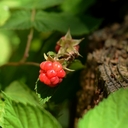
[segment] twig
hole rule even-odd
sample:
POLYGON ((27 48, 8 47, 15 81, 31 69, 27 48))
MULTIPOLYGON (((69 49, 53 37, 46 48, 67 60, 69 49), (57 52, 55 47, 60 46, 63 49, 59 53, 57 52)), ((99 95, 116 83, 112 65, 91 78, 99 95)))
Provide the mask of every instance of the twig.
MULTIPOLYGON (((19 61, 21 62, 25 62, 27 58, 29 55, 29 51, 31 43, 33 37, 34 29, 32 27, 30 30, 30 33, 29 33, 27 42, 24 54, 21 60, 19 61)), ((35 9, 32 10, 31 18, 31 22, 33 22, 35 17, 35 9)))
POLYGON ((27 58, 29 55, 29 51, 31 42, 33 35, 33 28, 31 28, 30 33, 29 33, 27 42, 25 51, 23 56, 21 60, 19 61, 21 62, 25 62, 27 58))
POLYGON ((0 68, 6 66, 16 66, 27 65, 31 65, 39 67, 40 64, 35 62, 9 62, 1 66, 0 67, 0 68))

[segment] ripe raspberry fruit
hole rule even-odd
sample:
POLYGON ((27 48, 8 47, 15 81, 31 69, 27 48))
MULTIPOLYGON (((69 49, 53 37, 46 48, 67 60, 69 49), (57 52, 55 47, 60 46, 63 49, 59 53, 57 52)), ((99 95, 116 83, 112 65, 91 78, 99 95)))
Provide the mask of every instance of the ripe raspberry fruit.
POLYGON ((48 70, 46 73, 49 78, 55 77, 57 75, 56 71, 52 69, 53 70, 48 70))
POLYGON ((47 85, 50 85, 51 83, 49 79, 46 75, 45 73, 41 73, 39 76, 40 81, 47 85))
POLYGON ((49 61, 45 61, 40 64, 40 68, 41 68, 39 72, 40 73, 39 78, 40 81, 47 85, 51 87, 55 87, 57 85, 61 82, 62 82, 62 79, 66 76, 66 72, 63 70, 62 66, 59 62, 55 61, 53 62, 49 61))
POLYGON ((64 70, 62 69, 57 72, 57 76, 61 78, 65 77, 66 74, 64 70))
POLYGON ((53 62, 53 69, 56 71, 60 71, 62 69, 62 65, 58 62, 53 62))
POLYGON ((56 76, 51 78, 52 86, 58 84, 59 82, 59 78, 56 76))
POLYGON ((46 62, 42 62, 40 65, 40 68, 45 71, 52 69, 52 62, 50 61, 44 61, 46 62))

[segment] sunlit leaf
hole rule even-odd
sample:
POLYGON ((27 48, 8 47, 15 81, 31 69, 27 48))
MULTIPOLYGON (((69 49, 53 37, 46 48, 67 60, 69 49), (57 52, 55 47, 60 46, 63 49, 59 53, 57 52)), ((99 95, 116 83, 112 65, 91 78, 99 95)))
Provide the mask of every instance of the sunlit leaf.
POLYGON ((10 43, 8 37, 1 32, 0 33, 0 65, 1 65, 7 62, 9 59, 11 52, 11 47, 9 43, 10 43))
POLYGON ((86 115, 84 115, 82 119, 81 118, 78 124, 79 127, 77 128, 127 128, 128 126, 127 120, 128 116, 128 108, 127 110, 128 102, 128 89, 121 89, 116 92, 115 92, 108 97, 108 99, 103 100, 100 104, 93 109, 89 111, 86 115))
POLYGON ((26 0, 1 0, 0 3, 1 4, 5 6, 3 7, 12 8, 13 8, 21 6, 21 2, 26 0))
POLYGON ((8 18, 9 18, 10 14, 8 7, 3 5, 3 4, 0 3, 0 12, 3 12, 1 13, 0 14, 0 26, 2 26, 8 18))
POLYGON ((5 90, 6 94, 10 97, 10 99, 18 103, 21 103, 26 105, 29 104, 34 106, 38 106, 39 105, 39 101, 35 94, 35 92, 31 91, 24 83, 17 81, 12 82, 8 87, 7 85, 7 88, 5 90))
POLYGON ((31 12, 29 11, 17 11, 13 13, 12 13, 11 17, 6 21, 8 22, 4 22, 6 23, 0 28, 9 29, 27 29, 31 27, 32 27, 31 16, 31 12))
POLYGON ((0 103, 0 126, 3 128, 61 128, 60 124, 57 121, 50 113, 43 109, 29 105, 25 105, 20 103, 16 103, 8 98, 6 94, 5 93, 3 97, 4 99, 3 101, 1 98, 0 103))

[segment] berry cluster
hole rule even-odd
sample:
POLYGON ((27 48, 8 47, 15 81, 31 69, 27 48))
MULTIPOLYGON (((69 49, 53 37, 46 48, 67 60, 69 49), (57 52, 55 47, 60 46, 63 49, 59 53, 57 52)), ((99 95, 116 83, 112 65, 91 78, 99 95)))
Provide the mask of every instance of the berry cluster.
POLYGON ((54 62, 50 61, 46 60, 48 61, 45 61, 40 64, 40 69, 41 67, 40 71, 39 80, 45 84, 51 87, 54 87, 61 82, 64 77, 65 77, 66 73, 63 69, 61 64, 59 62, 55 61, 54 62))
POLYGON ((39 80, 45 84, 51 87, 55 87, 57 85, 62 81, 66 74, 66 72, 62 69, 64 68, 67 72, 68 74, 68 71, 72 71, 72 70, 68 68, 72 62, 73 62, 76 57, 80 56, 79 51, 79 43, 84 39, 78 39, 80 40, 74 39, 72 39, 72 37, 70 33, 70 31, 68 31, 65 36, 61 37, 57 42, 55 48, 56 53, 54 52, 48 52, 46 56, 46 54, 44 54, 44 59, 45 57, 46 61, 41 63, 40 66, 41 70, 40 68, 39 80), (60 62, 62 63, 59 63, 60 62), (63 64, 63 67, 62 66, 63 64))

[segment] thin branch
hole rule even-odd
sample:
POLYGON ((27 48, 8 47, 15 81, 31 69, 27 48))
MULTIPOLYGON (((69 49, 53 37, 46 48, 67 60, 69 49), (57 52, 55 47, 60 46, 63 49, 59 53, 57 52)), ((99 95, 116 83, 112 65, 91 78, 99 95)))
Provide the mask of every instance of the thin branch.
POLYGON ((25 62, 27 58, 29 55, 29 51, 32 39, 33 35, 33 28, 31 28, 30 33, 29 33, 27 42, 24 54, 21 60, 19 61, 21 62, 25 62))
POLYGON ((0 67, 0 68, 6 66, 17 66, 26 65, 30 65, 39 67, 40 64, 35 62, 9 62, 1 66, 0 67))
MULTIPOLYGON (((33 37, 34 29, 32 27, 30 30, 30 33, 29 33, 27 42, 24 54, 21 60, 19 61, 21 62, 25 62, 27 58, 29 55, 29 51, 31 43, 33 37)), ((35 17, 35 9, 32 10, 31 18, 31 22, 33 22, 35 17)))

